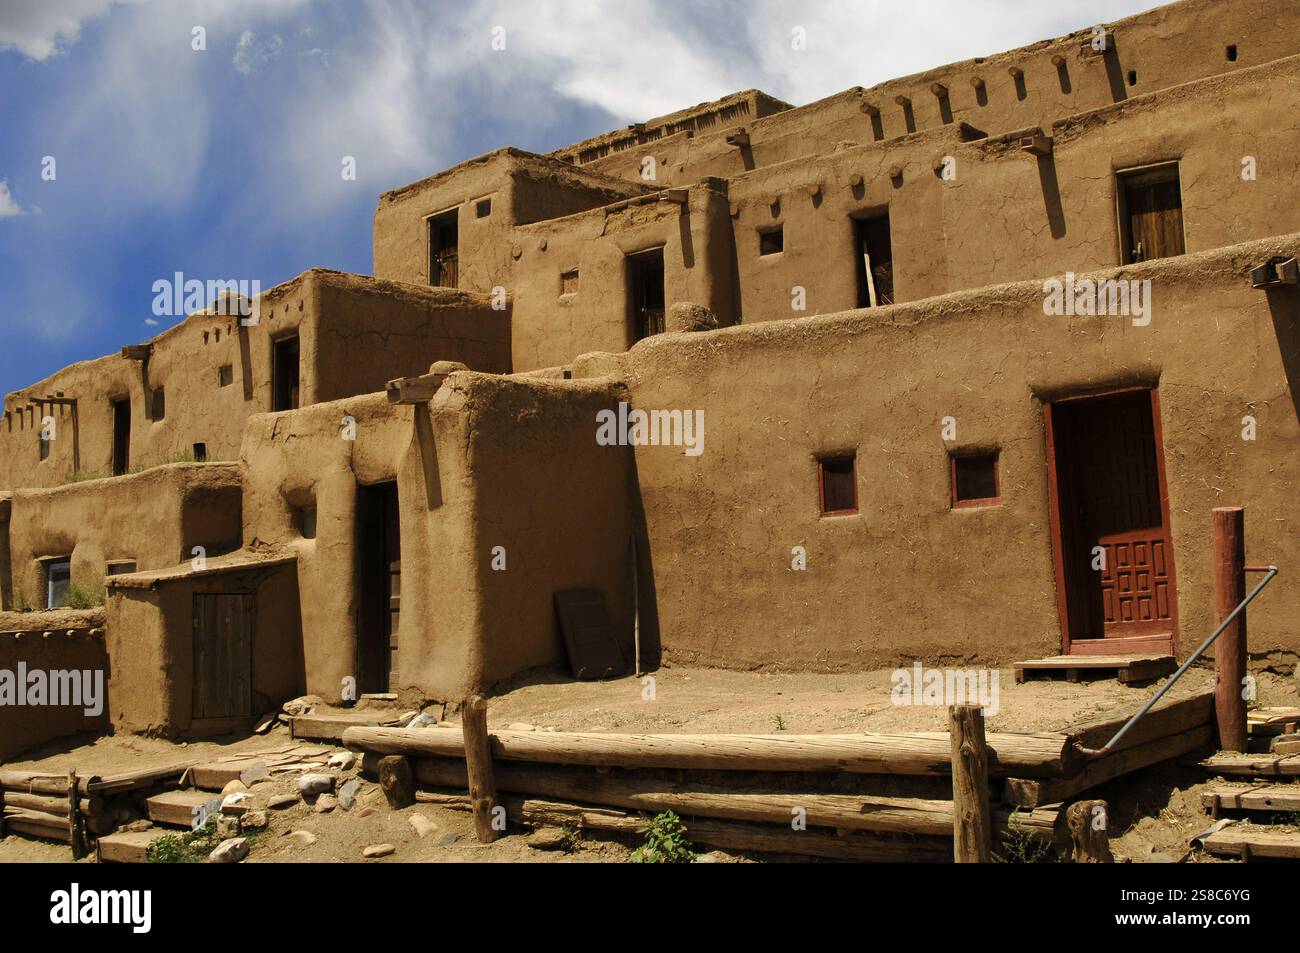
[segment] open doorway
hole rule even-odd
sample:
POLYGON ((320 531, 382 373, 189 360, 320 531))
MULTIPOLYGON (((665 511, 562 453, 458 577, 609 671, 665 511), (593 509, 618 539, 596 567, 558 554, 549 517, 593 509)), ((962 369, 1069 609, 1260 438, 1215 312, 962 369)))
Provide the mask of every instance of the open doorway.
POLYGON ((400 536, 397 485, 394 481, 358 487, 356 567, 359 590, 359 615, 357 633, 357 683, 359 692, 387 692, 398 684, 398 628, 400 605, 400 536))
POLYGON ((1157 392, 1143 388, 1045 404, 1053 542, 1064 654, 1100 654, 1173 653, 1177 646, 1176 586, 1157 392))
POLYGON ((458 210, 454 210, 429 219, 429 238, 430 260, 429 267, 430 285, 454 288, 458 286, 458 210))
POLYGON ((131 406, 129 398, 120 398, 112 401, 114 431, 112 465, 113 475, 124 475, 130 470, 131 406))
POLYGON ((295 335, 274 341, 272 345, 273 351, 272 371, 273 411, 293 410, 299 408, 299 338, 295 335))
POLYGON ((664 255, 662 247, 628 257, 628 267, 631 321, 631 344, 664 331, 665 303, 664 272, 664 255))
POLYGON ((855 239, 855 266, 857 278, 857 307, 863 308, 894 303, 894 286, 892 266, 892 251, 889 216, 887 212, 883 214, 853 219, 855 239))

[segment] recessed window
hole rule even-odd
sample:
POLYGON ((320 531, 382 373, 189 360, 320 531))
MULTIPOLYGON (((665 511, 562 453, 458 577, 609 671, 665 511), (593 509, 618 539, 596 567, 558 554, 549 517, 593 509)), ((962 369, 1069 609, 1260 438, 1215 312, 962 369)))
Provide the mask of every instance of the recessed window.
POLYGON ((58 608, 66 605, 70 580, 70 557, 53 560, 46 562, 46 578, 47 600, 46 608, 58 608))
POLYGON ((315 539, 317 531, 317 509, 315 505, 295 507, 295 522, 300 535, 306 539, 315 539))
POLYGON ((998 455, 993 453, 950 456, 952 504, 954 508, 994 504, 1000 502, 1000 491, 998 471, 998 455))
POLYGON ((166 411, 165 392, 161 386, 153 390, 151 399, 152 421, 159 421, 165 418, 166 411))
POLYGON ((823 516, 851 514, 858 512, 855 456, 841 456, 821 459, 819 463, 821 512, 823 516))
POLYGON ((1117 185, 1122 243, 1123 263, 1128 264, 1185 254, 1183 211, 1178 162, 1171 162, 1119 172, 1117 185))
POLYGON ((218 368, 218 385, 221 387, 229 386, 233 381, 233 370, 232 365, 226 364, 218 368))
POLYGON ((1238 49, 1236 44, 1226 45, 1225 52, 1226 59, 1231 62, 1236 62, 1238 58, 1238 49))
POLYGON ((567 295, 576 294, 578 290, 579 278, 579 271, 575 269, 561 273, 561 295, 567 295))
POLYGON ((1135 86, 1137 83, 1137 74, 1136 70, 1130 70, 1128 73, 1128 86, 1135 86))
POLYGON ((132 560, 115 560, 106 564, 106 576, 113 576, 136 572, 136 562, 132 560))
POLYGON ((781 253, 783 249, 783 227, 779 226, 774 229, 763 230, 759 234, 759 255, 767 255, 781 253))
POLYGON ((45 432, 44 427, 39 435, 39 459, 44 462, 49 456, 51 442, 45 432))
POLYGON ((207 458, 206 444, 202 442, 192 444, 192 455, 195 462, 204 462, 207 458))
POLYGON ((485 218, 490 216, 492 207, 492 203, 491 198, 485 198, 476 202, 475 209, 477 219, 485 218))

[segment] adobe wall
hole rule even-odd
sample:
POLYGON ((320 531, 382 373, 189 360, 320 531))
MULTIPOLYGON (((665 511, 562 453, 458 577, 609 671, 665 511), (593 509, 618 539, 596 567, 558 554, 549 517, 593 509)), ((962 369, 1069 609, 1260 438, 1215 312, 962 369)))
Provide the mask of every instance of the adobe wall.
POLYGON ((210 555, 240 546, 240 474, 235 464, 204 464, 170 464, 132 475, 82 482, 49 489, 25 489, 13 491, 8 535, 13 585, 12 603, 43 609, 45 602, 45 572, 40 561, 52 557, 71 556, 71 583, 93 589, 102 586, 108 560, 131 560, 139 571, 168 567, 189 559, 194 546, 204 546, 210 555))
POLYGON ((562 216, 608 204, 647 191, 646 187, 568 165, 560 161, 507 147, 467 161, 424 180, 381 194, 374 218, 374 276, 419 285, 429 285, 429 248, 427 219, 452 210, 457 210, 459 270, 457 288, 489 294, 495 286, 512 287, 513 268, 511 230, 517 225, 562 216), (491 199, 491 212, 479 218, 477 201, 491 199))
POLYGON ((49 704, 54 700, 48 693, 44 704, 6 704, 0 708, 0 762, 13 758, 16 754, 62 737, 103 731, 109 722, 108 687, 108 663, 101 617, 88 621, 89 612, 64 612, 52 613, 6 613, 0 616, 0 670, 17 679, 20 664, 25 665, 26 675, 38 670, 48 675, 52 672, 77 673, 83 689, 85 685, 81 672, 99 673, 99 713, 86 715, 91 699, 83 696, 84 704, 77 706, 49 704))
POLYGON ((738 668, 866 669, 907 659, 1000 661, 1059 653, 1061 646, 1050 532, 1042 401, 1100 388, 1158 382, 1179 598, 1181 652, 1187 653, 1212 629, 1211 508, 1245 505, 1248 562, 1280 564, 1284 571, 1250 611, 1249 638, 1254 657, 1296 662, 1300 584, 1284 568, 1300 562, 1300 539, 1290 529, 1300 517, 1296 384, 1300 382, 1300 305, 1295 288, 1266 293, 1250 288, 1248 270, 1271 255, 1300 253, 1300 236, 1294 235, 1103 273, 1153 281, 1154 311, 1148 327, 1134 327, 1123 317, 1048 317, 1040 281, 953 294, 927 302, 646 340, 624 355, 587 355, 574 365, 575 376, 623 376, 636 407, 704 409, 707 437, 705 453, 689 458, 673 447, 636 448, 664 650, 670 660, 738 668), (1003 504, 958 510, 950 507, 948 453, 974 447, 999 448, 1003 504), (857 453, 859 515, 820 517, 816 455, 849 451, 857 453), (1249 413, 1258 420, 1258 440, 1242 441, 1242 418, 1249 413), (956 443, 940 439, 944 416, 957 419, 956 443), (807 570, 791 571, 794 546, 807 547, 807 570))
POLYGON ((520 250, 514 300, 513 350, 515 371, 525 371, 563 364, 581 352, 594 349, 623 350, 630 344, 632 331, 626 256, 655 248, 663 248, 665 305, 689 300, 713 309, 722 325, 734 322, 738 299, 725 183, 709 180, 689 189, 685 207, 653 196, 516 229, 515 239, 520 250), (562 295, 561 275, 578 270, 578 291, 562 295))
POLYGON ((306 691, 302 630, 294 565, 281 565, 183 576, 162 581, 151 587, 113 584, 106 599, 108 648, 112 669, 110 684, 111 720, 114 730, 162 735, 227 733, 230 725, 193 719, 193 604, 196 593, 252 593, 253 599, 252 718, 306 691))

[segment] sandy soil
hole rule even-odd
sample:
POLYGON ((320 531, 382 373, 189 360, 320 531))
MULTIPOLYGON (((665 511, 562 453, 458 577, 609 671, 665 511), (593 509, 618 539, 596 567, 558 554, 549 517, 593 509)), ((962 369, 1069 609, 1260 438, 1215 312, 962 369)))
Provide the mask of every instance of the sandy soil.
MULTIPOLYGON (((665 668, 655 673, 653 684, 632 678, 580 684, 542 673, 506 686, 489 701, 493 726, 525 723, 543 730, 768 733, 940 730, 947 726, 944 707, 892 704, 890 672, 843 675, 739 673, 716 670, 665 668)), ((271 828, 257 838, 248 862, 362 862, 363 847, 386 842, 398 848, 390 857, 366 862, 616 862, 626 859, 635 841, 585 836, 573 853, 530 849, 526 830, 485 846, 475 842, 470 815, 424 803, 393 812, 376 785, 364 780, 354 809, 320 814, 301 802, 286 810, 269 812, 271 828), (423 837, 417 835, 409 816, 419 813, 436 826, 423 837), (309 831, 317 840, 306 847, 287 835, 293 831, 309 831)), ((1117 858, 1140 862, 1210 861, 1200 852, 1188 855, 1186 840, 1209 825, 1199 795, 1213 780, 1195 767, 1169 763, 1098 788, 1094 796, 1109 800, 1114 831, 1112 846, 1117 858)), ((990 731, 1057 730, 1089 718, 1118 717, 1135 711, 1159 686, 1126 687, 1109 678, 1074 684, 1056 680, 1015 684, 1007 671, 999 679, 998 713, 989 719, 990 731)), ((178 744, 135 736, 104 737, 82 744, 53 745, 7 767, 61 772, 72 766, 103 775, 191 758, 204 760, 277 747, 290 739, 282 726, 267 735, 178 744)), ((12 836, 0 840, 0 862, 67 862, 68 848, 12 836)), ((1296 679, 1263 675, 1259 681, 1262 705, 1300 705, 1296 679)), ((280 775, 254 785, 251 792, 261 800, 293 790, 293 775, 280 775)), ((1213 675, 1207 670, 1192 670, 1172 692, 1179 695, 1209 687, 1213 675)))

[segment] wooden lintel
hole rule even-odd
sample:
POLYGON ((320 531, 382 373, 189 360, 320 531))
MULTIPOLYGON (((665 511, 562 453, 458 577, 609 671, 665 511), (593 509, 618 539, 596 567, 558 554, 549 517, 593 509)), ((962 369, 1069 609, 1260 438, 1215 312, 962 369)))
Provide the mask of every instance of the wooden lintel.
POLYGON ((660 193, 659 199, 663 202, 668 202, 684 206, 687 204, 688 196, 688 190, 683 188, 669 188, 660 193))
POLYGON ((129 345, 121 348, 121 357, 128 360, 143 361, 148 360, 152 352, 152 345, 148 344, 141 345, 129 345))
POLYGON ((387 382, 386 387, 387 398, 390 403, 401 404, 410 404, 425 403, 433 397, 447 376, 443 374, 427 374, 418 376, 395 379, 387 382))
POLYGON ((1020 149, 1027 153, 1038 156, 1045 156, 1051 154, 1053 150, 1053 141, 1052 137, 1040 134, 1034 134, 1020 139, 1020 149))

